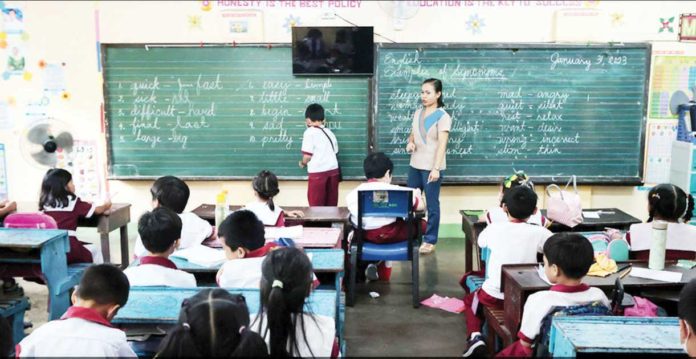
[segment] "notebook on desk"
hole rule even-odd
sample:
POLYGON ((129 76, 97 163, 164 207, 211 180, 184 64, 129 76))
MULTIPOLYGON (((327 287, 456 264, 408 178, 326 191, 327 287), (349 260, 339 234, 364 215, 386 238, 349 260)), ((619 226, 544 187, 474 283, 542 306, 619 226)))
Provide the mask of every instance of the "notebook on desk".
POLYGON ((335 247, 340 239, 341 232, 340 228, 309 227, 297 226, 292 226, 290 227, 266 227, 266 233, 265 237, 267 242, 274 241, 280 238, 291 238, 298 247, 331 248, 335 247))
POLYGON ((172 254, 172 256, 182 258, 194 264, 209 268, 219 266, 226 261, 224 250, 212 248, 202 245, 197 245, 189 248, 178 250, 172 254))

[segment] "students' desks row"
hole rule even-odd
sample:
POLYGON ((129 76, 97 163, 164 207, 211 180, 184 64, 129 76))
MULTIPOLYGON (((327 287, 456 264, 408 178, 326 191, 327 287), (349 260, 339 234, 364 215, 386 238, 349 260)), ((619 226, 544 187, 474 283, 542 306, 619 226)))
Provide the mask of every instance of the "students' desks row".
MULTIPOLYGON (((505 325, 513 335, 517 332, 521 321, 524 305, 529 295, 542 290, 548 290, 550 286, 540 278, 537 272, 538 263, 533 264, 526 264, 504 265, 502 268, 501 289, 505 295, 504 308, 505 325)), ((659 289, 668 290, 679 290, 692 279, 696 278, 696 270, 689 270, 676 266, 672 262, 667 264, 664 270, 668 271, 679 272, 683 274, 680 282, 676 283, 660 281, 629 276, 624 277, 621 281, 626 292, 638 293, 644 290, 659 289)), ((586 276, 582 281, 590 286, 599 288, 606 292, 610 292, 614 287, 618 272, 603 278, 591 276, 586 276)), ((647 262, 633 262, 633 267, 647 268, 647 262)))
MULTIPOLYGON (((284 207, 282 208, 286 211, 294 211, 299 210, 305 214, 302 218, 285 217, 286 225, 314 223, 330 223, 332 227, 343 228, 350 225, 349 217, 350 213, 346 207, 315 206, 311 207, 292 206, 284 207)), ((215 205, 211 204, 203 204, 191 211, 201 218, 206 220, 214 225, 215 219, 215 205)), ((242 206, 229 206, 230 211, 234 211, 239 210, 242 206)))
MULTIPOLYGON (((583 212, 597 212, 599 218, 584 218, 583 223, 571 228, 561 224, 554 222, 548 227, 550 231, 555 233, 568 231, 577 232, 581 232, 602 231, 606 228, 615 228, 626 232, 632 224, 641 223, 640 220, 616 208, 597 208, 595 209, 584 209, 583 212)), ((487 225, 485 221, 479 222, 480 216, 484 215, 485 211, 481 210, 459 210, 462 217, 462 231, 466 234, 465 243, 466 248, 465 259, 465 272, 471 271, 478 252, 474 249, 477 244, 476 240, 478 235, 487 225)), ((546 209, 541 209, 542 215, 546 216, 546 209)))

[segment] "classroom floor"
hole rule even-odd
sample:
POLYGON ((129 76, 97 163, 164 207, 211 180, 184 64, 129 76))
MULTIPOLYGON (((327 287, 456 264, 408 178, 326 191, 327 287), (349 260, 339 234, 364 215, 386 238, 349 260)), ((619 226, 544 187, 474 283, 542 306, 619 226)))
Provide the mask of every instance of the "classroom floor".
MULTIPOLYGON (((357 287, 355 307, 346 309, 345 335, 347 350, 344 356, 460 356, 465 346, 465 326, 463 314, 455 314, 440 310, 422 306, 418 309, 414 309, 411 304, 411 281, 410 264, 395 262, 391 282, 374 282, 361 284, 357 287), (377 292, 380 296, 375 299, 370 297, 369 292, 377 292)), ((421 257, 420 270, 421 299, 426 299, 433 294, 461 298, 464 293, 458 282, 464 270, 464 238, 441 238, 434 255, 421 257)), ((27 312, 26 320, 31 321, 36 328, 47 321, 47 291, 45 286, 19 280, 31 302, 31 310, 27 312)), ((98 243, 98 235, 94 228, 78 229, 78 236, 81 240, 98 243)), ((111 236, 111 254, 114 261, 119 262, 120 250, 116 231, 111 236)), ((133 249, 136 230, 134 223, 130 223, 129 228, 131 250, 133 249)))

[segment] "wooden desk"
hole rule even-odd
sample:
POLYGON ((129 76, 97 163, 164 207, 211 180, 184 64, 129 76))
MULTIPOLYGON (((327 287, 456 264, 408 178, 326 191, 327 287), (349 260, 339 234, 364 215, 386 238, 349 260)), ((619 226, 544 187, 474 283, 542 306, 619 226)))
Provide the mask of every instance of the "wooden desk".
MULTIPOLYGON (((304 217, 300 218, 285 217, 286 225, 313 223, 330 223, 332 227, 343 228, 350 225, 350 213, 346 207, 328 207, 315 206, 313 207, 283 206, 284 211, 290 211, 299 210, 304 212, 304 217)), ((211 204, 203 204, 192 210, 193 213, 215 225, 215 214, 214 216, 215 205, 211 204)), ((230 206, 230 211, 235 211, 241 208, 241 206, 230 206)))
POLYGON ((109 211, 103 214, 87 219, 81 219, 78 223, 78 227, 95 227, 100 235, 101 243, 101 248, 105 263, 110 263, 111 259, 110 252, 110 248, 109 233, 116 229, 120 229, 121 263, 121 267, 124 268, 130 262, 128 244, 128 239, 127 226, 130 221, 130 204, 120 203, 114 203, 109 211))
POLYGON ((570 316, 568 317, 558 317, 553 319, 549 343, 549 350, 553 357, 575 357, 584 354, 596 354, 613 355, 621 353, 639 356, 647 354, 664 356, 669 355, 678 355, 685 356, 680 343, 678 318, 672 317, 643 318, 637 317, 616 317, 570 316))
MULTIPOLYGON (((548 227, 550 231, 555 233, 562 232, 585 232, 602 231, 606 228, 612 228, 627 231, 632 224, 641 223, 640 220, 616 208, 594 208, 592 209, 584 209, 584 211, 594 211, 615 212, 611 214, 600 213, 599 218, 584 218, 584 222, 572 228, 554 222, 548 227)), ((482 216, 486 211, 478 210, 459 210, 462 217, 462 231, 466 234, 465 243, 465 272, 470 272, 473 268, 473 263, 479 260, 474 256, 478 255, 477 247, 477 237, 487 225, 485 221, 479 222, 480 216, 470 213, 481 213, 482 216)), ((546 217, 546 209, 541 209, 542 214, 546 217)))
MULTIPOLYGON (((537 275, 537 264, 528 264, 504 265, 502 268, 501 289, 504 293, 505 324, 513 335, 517 332, 521 319, 524 305, 529 295, 542 290, 548 290, 550 286, 537 275)), ((667 265, 664 270, 684 273, 680 283, 664 282, 634 277, 629 275, 622 279, 622 283, 626 291, 636 293, 642 290, 663 289, 679 290, 692 279, 696 278, 696 270, 689 270, 673 265, 667 265)), ((613 289, 618 273, 603 278, 587 276, 583 279, 583 283, 602 289, 607 293, 613 289)), ((634 267, 647 268, 647 262, 633 262, 634 267)))
POLYGON ((0 255, 0 276, 21 276, 28 273, 27 268, 31 265, 39 264, 41 272, 46 280, 49 293, 49 320, 58 319, 67 309, 70 305, 68 282, 69 276, 66 254, 69 250, 68 232, 64 230, 26 229, 14 229, 0 228, 0 249, 20 250, 24 252, 3 251, 0 255))

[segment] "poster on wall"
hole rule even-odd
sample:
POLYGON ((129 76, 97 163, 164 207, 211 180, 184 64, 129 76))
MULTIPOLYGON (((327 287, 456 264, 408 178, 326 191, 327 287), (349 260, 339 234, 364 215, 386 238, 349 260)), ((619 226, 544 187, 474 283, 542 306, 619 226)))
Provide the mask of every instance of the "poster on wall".
POLYGON ((26 77, 28 72, 26 70, 27 63, 26 46, 26 35, 24 31, 24 16, 23 11, 19 8, 4 8, 0 11, 2 22, 0 25, 0 66, 3 80, 7 80, 14 76, 21 76, 26 77))
POLYGON ((102 196, 102 181, 98 157, 96 141, 80 140, 75 140, 73 144, 72 152, 59 154, 57 157, 56 167, 65 169, 71 172, 77 195, 84 200, 89 201, 100 201, 102 196))
POLYGON ((696 84, 696 56, 655 56, 653 63, 651 74, 651 89, 649 99, 649 107, 648 116, 652 119, 676 119, 677 116, 670 113, 669 102, 672 94, 679 90, 683 91, 691 96, 692 94, 691 90, 696 84))
POLYGON ((222 19, 222 32, 232 40, 251 41, 263 41, 264 37, 264 31, 263 12, 258 10, 246 10, 224 9, 219 12, 222 19))
POLYGON ((660 121, 649 123, 648 125, 646 146, 645 173, 644 182, 649 184, 670 183, 671 150, 672 144, 676 139, 677 125, 676 121, 660 121))
POLYGON ((9 196, 8 191, 7 170, 6 163, 6 158, 5 145, 0 143, 0 201, 8 200, 9 196))

